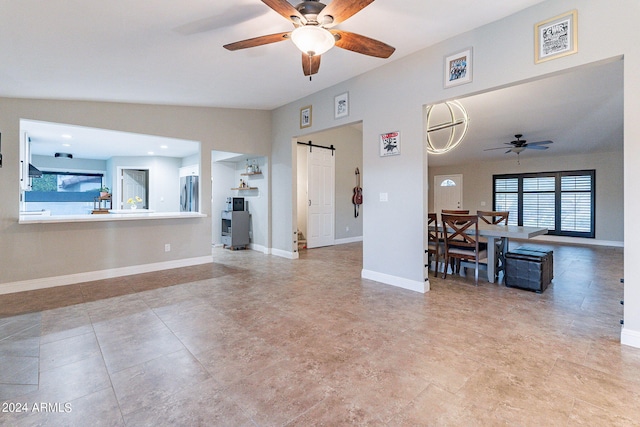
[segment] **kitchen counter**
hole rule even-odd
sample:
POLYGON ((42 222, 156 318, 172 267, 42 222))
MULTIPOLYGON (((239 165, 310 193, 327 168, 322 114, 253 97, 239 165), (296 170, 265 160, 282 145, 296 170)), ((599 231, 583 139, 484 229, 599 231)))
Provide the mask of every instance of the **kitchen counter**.
POLYGON ((107 214, 93 214, 79 215, 36 215, 20 214, 18 222, 20 224, 51 223, 95 222, 133 220, 173 219, 181 219, 204 218, 208 215, 196 212, 156 212, 140 209, 135 211, 129 210, 124 213, 121 211, 114 211, 107 214))

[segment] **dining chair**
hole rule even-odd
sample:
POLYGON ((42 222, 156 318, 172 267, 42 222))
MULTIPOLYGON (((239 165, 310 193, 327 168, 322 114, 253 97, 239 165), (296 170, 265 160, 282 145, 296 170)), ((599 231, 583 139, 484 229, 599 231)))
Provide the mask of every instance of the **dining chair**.
POLYGON ((428 239, 428 248, 426 252, 428 253, 428 268, 430 268, 432 258, 435 258, 435 265, 434 274, 437 276, 439 269, 439 257, 440 253, 443 249, 443 241, 441 237, 440 230, 438 227, 437 214, 435 213, 428 213, 428 225, 427 229, 428 239))
POLYGON ((443 226, 442 226, 444 241, 444 262, 445 266, 442 278, 446 279, 447 271, 450 263, 453 271, 454 260, 459 265, 461 261, 471 262, 475 262, 475 285, 478 286, 478 278, 480 266, 479 260, 485 258, 487 253, 487 244, 478 241, 478 215, 449 214, 443 213, 442 216, 443 226))
MULTIPOLYGON (((500 271, 506 272, 506 260, 505 255, 508 250, 508 239, 505 237, 495 240, 496 254, 495 258, 496 262, 495 271, 497 277, 500 271)), ((477 213, 478 217, 486 224, 493 224, 508 225, 509 211, 486 211, 478 210, 477 213)))
POLYGON ((457 210, 443 209, 442 208, 441 213, 448 214, 459 214, 457 215, 464 214, 468 214, 471 212, 468 210, 457 210))

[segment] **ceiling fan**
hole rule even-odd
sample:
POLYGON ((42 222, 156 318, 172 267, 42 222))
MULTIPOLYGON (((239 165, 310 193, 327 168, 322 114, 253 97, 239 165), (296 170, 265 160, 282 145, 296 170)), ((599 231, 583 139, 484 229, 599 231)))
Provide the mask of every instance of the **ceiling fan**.
MULTIPOLYGON (((519 139, 524 135, 520 134, 515 135, 516 140, 503 143, 511 146, 505 153, 515 152, 517 155, 526 149, 545 150, 549 148, 547 145, 553 143, 553 141, 548 140, 529 143, 525 140, 519 139)), ((496 150, 500 149, 504 149, 506 147, 499 147, 482 150, 485 151, 496 150)))
POLYGON ((321 55, 326 52, 334 46, 373 57, 388 58, 396 49, 380 41, 357 34, 332 28, 336 25, 352 16, 375 0, 333 0, 327 5, 317 0, 305 0, 294 7, 286 0, 260 0, 285 18, 291 21, 295 29, 290 31, 256 37, 224 45, 224 48, 232 51, 264 45, 291 39, 302 53, 302 66, 305 77, 318 73, 321 55))

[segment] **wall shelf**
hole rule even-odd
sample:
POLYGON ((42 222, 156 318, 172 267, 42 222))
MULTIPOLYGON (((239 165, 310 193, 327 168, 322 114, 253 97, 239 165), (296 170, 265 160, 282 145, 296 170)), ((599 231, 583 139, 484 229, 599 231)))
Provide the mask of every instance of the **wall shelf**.
POLYGON ((242 187, 240 188, 231 188, 231 190, 236 190, 240 191, 247 190, 258 190, 258 188, 256 187, 242 187))
POLYGON ((241 173, 241 176, 247 176, 258 175, 262 175, 262 172, 252 172, 250 173, 241 173))

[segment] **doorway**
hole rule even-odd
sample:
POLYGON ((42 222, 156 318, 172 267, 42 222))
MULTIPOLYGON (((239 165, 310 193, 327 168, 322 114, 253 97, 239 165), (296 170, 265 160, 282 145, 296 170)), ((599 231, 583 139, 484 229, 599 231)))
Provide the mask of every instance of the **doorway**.
MULTIPOLYGON (((299 137, 293 140, 293 149, 296 154, 296 194, 294 224, 297 228, 298 247, 293 251, 308 249, 308 236, 311 231, 308 216, 310 193, 316 191, 308 186, 310 172, 307 157, 310 150, 308 144, 309 140, 315 145, 327 147, 334 146, 334 167, 335 175, 333 187, 333 230, 330 245, 363 241, 363 219, 366 209, 366 199, 360 208, 359 215, 355 216, 352 200, 356 183, 356 167, 362 174, 362 186, 365 186, 366 172, 363 168, 363 150, 362 123, 358 122, 299 137)), ((312 147, 313 153, 326 151, 331 158, 331 150, 312 147)))
POLYGON ((149 209, 149 201, 148 197, 149 191, 149 169, 127 169, 123 168, 121 170, 119 183, 120 189, 119 209, 125 209, 131 207, 128 205, 135 204, 144 209, 149 209), (139 202, 136 200, 142 200, 139 202))

